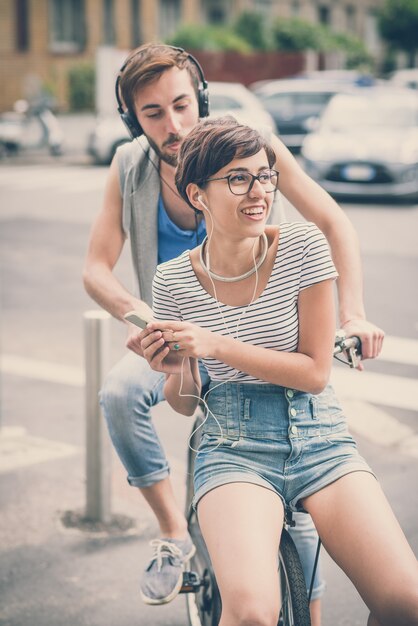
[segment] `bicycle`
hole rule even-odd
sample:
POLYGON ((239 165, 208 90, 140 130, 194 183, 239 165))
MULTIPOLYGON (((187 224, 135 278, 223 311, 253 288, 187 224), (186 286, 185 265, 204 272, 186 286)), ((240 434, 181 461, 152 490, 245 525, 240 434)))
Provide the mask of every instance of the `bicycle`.
MULTIPOLYGON (((185 593, 188 617, 190 626, 218 626, 221 613, 221 598, 207 548, 200 530, 196 514, 191 505, 193 497, 193 479, 195 458, 200 439, 200 431, 199 426, 203 418, 202 410, 194 422, 187 458, 186 489, 186 514, 189 532, 196 547, 196 552, 190 562, 188 570, 184 572, 183 583, 180 593, 185 593)), ((307 592, 305 579, 297 550, 287 528, 295 525, 291 512, 286 509, 278 556, 278 562, 281 598, 281 608, 278 626, 311 626, 309 604, 312 592, 321 543, 319 538, 309 592, 307 592)), ((357 368, 361 355, 361 343, 358 337, 346 338, 342 331, 337 331, 334 349, 334 357, 352 368, 357 368), (345 358, 338 358, 339 353, 345 358)))

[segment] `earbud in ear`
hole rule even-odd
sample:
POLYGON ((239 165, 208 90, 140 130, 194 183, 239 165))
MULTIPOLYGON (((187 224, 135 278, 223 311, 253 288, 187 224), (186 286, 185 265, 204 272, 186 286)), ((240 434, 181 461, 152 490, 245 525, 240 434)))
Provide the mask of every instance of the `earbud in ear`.
POLYGON ((205 210, 209 210, 205 203, 204 203, 201 195, 200 194, 197 198, 197 200, 202 206, 205 210))

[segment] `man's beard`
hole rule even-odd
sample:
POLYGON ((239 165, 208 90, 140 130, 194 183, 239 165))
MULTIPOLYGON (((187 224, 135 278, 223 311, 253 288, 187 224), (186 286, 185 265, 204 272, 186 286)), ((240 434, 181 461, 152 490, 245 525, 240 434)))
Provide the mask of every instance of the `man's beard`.
POLYGON ((164 146, 168 146, 174 143, 181 142, 181 137, 178 135, 170 135, 168 139, 163 143, 162 150, 150 137, 146 136, 150 145, 156 153, 160 159, 171 166, 176 167, 178 162, 178 157, 177 153, 167 152, 163 150, 164 146))

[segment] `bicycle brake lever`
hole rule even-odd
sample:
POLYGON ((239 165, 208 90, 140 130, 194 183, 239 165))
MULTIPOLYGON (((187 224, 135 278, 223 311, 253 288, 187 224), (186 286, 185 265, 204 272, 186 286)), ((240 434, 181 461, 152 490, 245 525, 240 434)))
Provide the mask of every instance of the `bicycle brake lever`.
POLYGON ((347 349, 348 355, 348 360, 351 368, 357 368, 360 362, 360 358, 355 347, 351 347, 347 349))

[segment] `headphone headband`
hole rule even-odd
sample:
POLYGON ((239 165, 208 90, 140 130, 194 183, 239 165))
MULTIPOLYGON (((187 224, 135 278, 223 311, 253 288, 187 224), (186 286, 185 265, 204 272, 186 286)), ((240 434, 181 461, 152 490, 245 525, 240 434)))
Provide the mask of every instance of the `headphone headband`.
MULTIPOLYGON (((134 60, 137 55, 127 59, 120 69, 115 86, 115 93, 118 106, 117 109, 123 122, 133 140, 138 137, 145 134, 134 112, 128 109, 124 111, 120 90, 120 82, 122 73, 130 63, 134 60)), ((209 101, 208 84, 205 79, 202 67, 195 57, 180 47, 165 45, 164 45, 180 53, 185 53, 196 68, 199 76, 200 83, 198 87, 198 96, 199 117, 201 118, 209 116, 209 101)), ((142 49, 138 54, 142 54, 142 49)))

